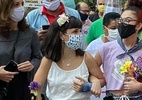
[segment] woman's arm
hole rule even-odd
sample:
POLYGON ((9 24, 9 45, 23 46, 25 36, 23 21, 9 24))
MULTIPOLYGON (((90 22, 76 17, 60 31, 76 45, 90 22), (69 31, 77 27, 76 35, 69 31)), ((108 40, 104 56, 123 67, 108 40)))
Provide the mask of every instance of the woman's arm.
MULTIPOLYGON (((42 87, 44 84, 48 75, 49 70, 51 66, 52 62, 51 60, 46 58, 47 57, 43 57, 42 61, 41 62, 40 66, 36 73, 34 77, 34 80, 33 81, 38 83, 41 84, 41 87, 37 90, 38 96, 37 95, 37 100, 41 100, 40 97, 41 99, 41 95, 42 87)), ((33 92, 32 90, 31 92, 33 92)))
POLYGON ((88 67, 91 77, 90 78, 90 82, 94 82, 96 79, 97 77, 99 79, 101 83, 102 88, 105 84, 105 79, 101 70, 100 67, 102 63, 101 64, 102 60, 101 62, 101 57, 100 56, 96 56, 98 57, 94 59, 90 54, 86 52, 85 56, 86 58, 86 64, 88 67), (96 77, 96 78, 93 78, 93 76, 96 77))
POLYGON ((101 93, 101 86, 102 88, 105 84, 105 79, 100 68, 101 62, 100 64, 98 63, 97 62, 90 54, 86 52, 85 55, 85 61, 87 66, 90 73, 90 77, 89 80, 92 84, 91 90, 92 94, 93 94, 97 97, 99 97, 101 93))
MULTIPOLYGON (((98 52, 95 54, 94 59, 95 59, 97 65, 98 65, 99 69, 102 64, 102 60, 101 57, 98 51, 98 52)), ((106 82, 105 79, 100 80, 100 83, 101 83, 101 87, 105 86, 106 85, 106 82)), ((90 75, 90 82, 93 82, 94 79, 95 79, 94 76, 90 75)), ((102 74, 104 74, 102 73, 102 74)), ((102 72, 102 71, 101 71, 102 72)))

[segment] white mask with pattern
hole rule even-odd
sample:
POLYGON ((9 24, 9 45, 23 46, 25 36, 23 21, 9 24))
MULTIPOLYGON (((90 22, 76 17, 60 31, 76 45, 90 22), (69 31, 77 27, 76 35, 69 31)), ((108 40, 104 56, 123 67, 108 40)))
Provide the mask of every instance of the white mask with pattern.
POLYGON ((83 35, 82 34, 78 35, 72 34, 73 35, 68 35, 69 37, 69 41, 65 41, 65 42, 68 47, 69 48, 73 50, 76 50, 80 48, 81 49, 82 42, 83 38, 83 35))

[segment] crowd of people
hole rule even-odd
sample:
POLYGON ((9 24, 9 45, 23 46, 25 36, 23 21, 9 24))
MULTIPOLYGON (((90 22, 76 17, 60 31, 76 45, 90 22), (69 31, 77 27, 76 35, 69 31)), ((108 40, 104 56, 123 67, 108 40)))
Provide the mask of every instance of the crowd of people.
POLYGON ((123 9, 120 0, 97 0, 96 5, 96 11, 92 12, 86 2, 80 2, 76 4, 74 0, 42 0, 42 6, 30 10, 26 13, 23 0, 0 0, 0 100, 76 100, 90 100, 90 96, 93 95, 97 98, 99 98, 102 91, 102 87, 106 87, 104 100, 119 100, 123 99, 134 100, 142 100, 142 74, 141 69, 142 55, 142 44, 141 40, 142 26, 142 0, 127 0, 124 8, 123 9))

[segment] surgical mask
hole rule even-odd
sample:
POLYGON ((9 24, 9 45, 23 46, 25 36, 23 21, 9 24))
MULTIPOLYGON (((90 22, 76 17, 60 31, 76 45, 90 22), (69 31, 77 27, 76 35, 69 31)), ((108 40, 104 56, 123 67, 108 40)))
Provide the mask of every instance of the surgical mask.
POLYGON ((104 12, 105 8, 105 6, 103 5, 98 5, 98 8, 99 12, 104 12))
POLYGON ((14 7, 13 12, 10 18, 14 21, 17 22, 21 21, 23 19, 25 11, 25 9, 22 5, 21 7, 15 8, 14 7))
POLYGON ((67 41, 65 42, 69 49, 74 50, 76 50, 80 48, 81 49, 82 42, 83 38, 83 35, 82 34, 78 35, 72 34, 73 35, 68 35, 69 37, 69 41, 67 41))
POLYGON ((118 29, 109 29, 106 27, 108 30, 108 34, 110 35, 106 36, 105 36, 109 41, 113 41, 119 38, 119 34, 118 29))
POLYGON ((118 25, 118 29, 120 36, 122 39, 127 38, 135 33, 137 31, 135 29, 136 25, 132 25, 121 23, 118 25))
POLYGON ((113 29, 109 29, 108 33, 109 31, 109 36, 107 38, 109 41, 113 41, 119 38, 119 34, 118 29, 112 30, 113 29))
POLYGON ((42 2, 45 7, 49 10, 51 11, 55 11, 60 5, 60 0, 54 0, 50 2, 49 2, 45 0, 42 1, 44 2, 42 2))
POLYGON ((85 21, 88 17, 88 15, 86 14, 84 14, 80 12, 79 13, 82 21, 85 21))
POLYGON ((121 13, 120 8, 108 6, 106 6, 105 10, 105 14, 111 12, 115 12, 120 14, 121 13))

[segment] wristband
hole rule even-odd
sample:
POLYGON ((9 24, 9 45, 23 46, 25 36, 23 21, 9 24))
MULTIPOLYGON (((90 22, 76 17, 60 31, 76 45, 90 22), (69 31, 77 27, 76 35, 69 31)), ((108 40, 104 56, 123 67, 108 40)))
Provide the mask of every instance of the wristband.
POLYGON ((84 84, 81 90, 81 92, 89 92, 91 90, 92 84, 88 82, 84 84))

